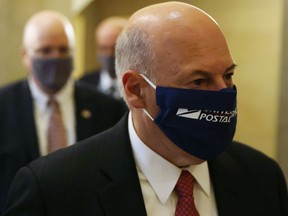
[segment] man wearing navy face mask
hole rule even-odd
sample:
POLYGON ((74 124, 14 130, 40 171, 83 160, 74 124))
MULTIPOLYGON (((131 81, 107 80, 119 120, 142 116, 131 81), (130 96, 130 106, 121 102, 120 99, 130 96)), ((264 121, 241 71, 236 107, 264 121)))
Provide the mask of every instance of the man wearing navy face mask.
POLYGON ((133 14, 118 40, 116 48, 116 66, 117 76, 121 81, 123 94, 130 111, 117 125, 101 134, 62 151, 36 161, 19 171, 12 186, 5 216, 25 213, 29 215, 93 215, 102 216, 106 215, 141 216, 193 216, 197 215, 210 216, 253 216, 288 215, 288 205, 287 190, 283 174, 276 162, 259 152, 245 145, 232 141, 235 131, 237 114, 236 89, 232 78, 235 69, 235 65, 222 32, 216 22, 205 12, 189 4, 178 2, 167 2, 146 7, 133 14))
POLYGON ((124 27, 127 22, 126 18, 116 16, 112 16, 105 19, 99 24, 95 30, 95 36, 94 34, 95 43, 97 51, 96 52, 97 60, 100 64, 100 69, 93 70, 88 72, 82 77, 81 77, 79 81, 90 85, 97 88, 99 90, 104 93, 112 96, 117 99, 121 98, 116 77, 115 66, 115 47, 117 39, 124 27))
POLYGON ((3 206, 5 198, 11 181, 18 170, 40 156, 46 155, 60 148, 68 146, 78 141, 100 132, 114 125, 122 116, 126 110, 121 103, 99 92, 90 89, 84 86, 76 85, 72 77, 75 38, 73 27, 66 17, 54 11, 42 11, 32 16, 28 21, 24 29, 22 57, 24 66, 28 69, 28 79, 22 80, 4 87, 0 89, 0 185, 0 212, 3 206))

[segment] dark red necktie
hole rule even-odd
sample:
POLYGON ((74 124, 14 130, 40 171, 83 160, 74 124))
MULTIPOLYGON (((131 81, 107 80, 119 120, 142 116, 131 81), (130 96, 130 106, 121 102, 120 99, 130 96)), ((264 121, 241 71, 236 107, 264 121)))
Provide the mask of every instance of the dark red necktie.
POLYGON ((178 195, 178 200, 175 213, 175 216, 199 216, 199 214, 197 210, 194 202, 193 191, 195 179, 194 178, 187 170, 183 170, 181 174, 175 187, 175 189, 178 195))

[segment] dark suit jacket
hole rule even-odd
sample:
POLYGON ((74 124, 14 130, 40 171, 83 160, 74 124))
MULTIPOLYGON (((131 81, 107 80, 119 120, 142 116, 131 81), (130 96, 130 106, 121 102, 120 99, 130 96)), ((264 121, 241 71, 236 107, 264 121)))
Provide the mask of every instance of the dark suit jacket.
MULTIPOLYGON (((33 106, 31 94, 29 88, 27 80, 12 84, 0 89, 0 213, 4 203, 4 201, 8 188, 14 176, 19 169, 40 156, 33 112, 33 106)), ((101 93, 88 89, 84 86, 76 85, 74 98, 75 98, 76 133, 77 141, 82 140, 102 131, 114 125, 123 115, 126 109, 121 103, 101 93), (84 115, 90 112, 91 116, 84 115)))
POLYGON ((77 81, 85 83, 98 88, 98 87, 100 84, 100 75, 101 71, 100 69, 97 69, 90 71, 86 73, 81 77, 79 77, 81 78, 77 81))
MULTIPOLYGON (((61 216, 65 215, 74 216, 84 215, 89 216, 145 216, 146 212, 128 134, 127 114, 117 125, 101 134, 97 135, 70 147, 34 161, 28 166, 20 170, 14 181, 10 190, 7 206, 7 212, 1 216, 17 215, 26 216, 61 216)), ((234 142, 228 150, 214 160, 208 162, 213 186, 215 191, 216 201, 220 216, 288 216, 288 206, 287 191, 284 178, 278 165, 271 159, 247 146, 234 142)))
MULTIPOLYGON (((88 86, 93 89, 99 90, 100 82, 100 77, 101 69, 96 69, 91 71, 90 71, 86 73, 86 74, 79 78, 79 81, 78 79, 77 83, 84 84, 88 86)), ((126 107, 125 102, 122 98, 118 99, 118 97, 117 100, 118 100, 126 107)), ((113 95, 111 94, 109 95, 113 97, 113 95)), ((108 94, 106 93, 104 92, 104 94, 108 94)))

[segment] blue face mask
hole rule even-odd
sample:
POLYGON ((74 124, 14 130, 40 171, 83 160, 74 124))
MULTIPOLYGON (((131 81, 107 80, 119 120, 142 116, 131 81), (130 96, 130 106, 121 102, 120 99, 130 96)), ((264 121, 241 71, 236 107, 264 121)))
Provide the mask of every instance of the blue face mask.
POLYGON ((225 150, 232 142, 235 133, 237 117, 236 96, 236 87, 232 88, 226 88, 219 91, 197 90, 176 88, 156 86, 147 78, 141 74, 146 81, 156 90, 156 103, 160 108, 160 112, 154 119, 144 108, 144 111, 173 143, 186 152, 203 160, 209 160, 214 158, 225 150))

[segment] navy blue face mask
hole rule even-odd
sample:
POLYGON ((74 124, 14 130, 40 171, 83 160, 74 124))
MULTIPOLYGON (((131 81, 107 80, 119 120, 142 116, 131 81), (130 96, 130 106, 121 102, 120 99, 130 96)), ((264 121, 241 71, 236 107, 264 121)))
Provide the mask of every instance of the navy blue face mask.
POLYGON ((236 93, 237 95, 236 87, 232 88, 226 88, 219 91, 197 90, 156 86, 147 78, 141 74, 144 79, 156 90, 156 102, 160 109, 159 113, 154 119, 144 108, 144 111, 173 143, 186 152, 203 160, 209 160, 214 158, 225 150, 232 142, 236 128, 237 116, 236 93))

